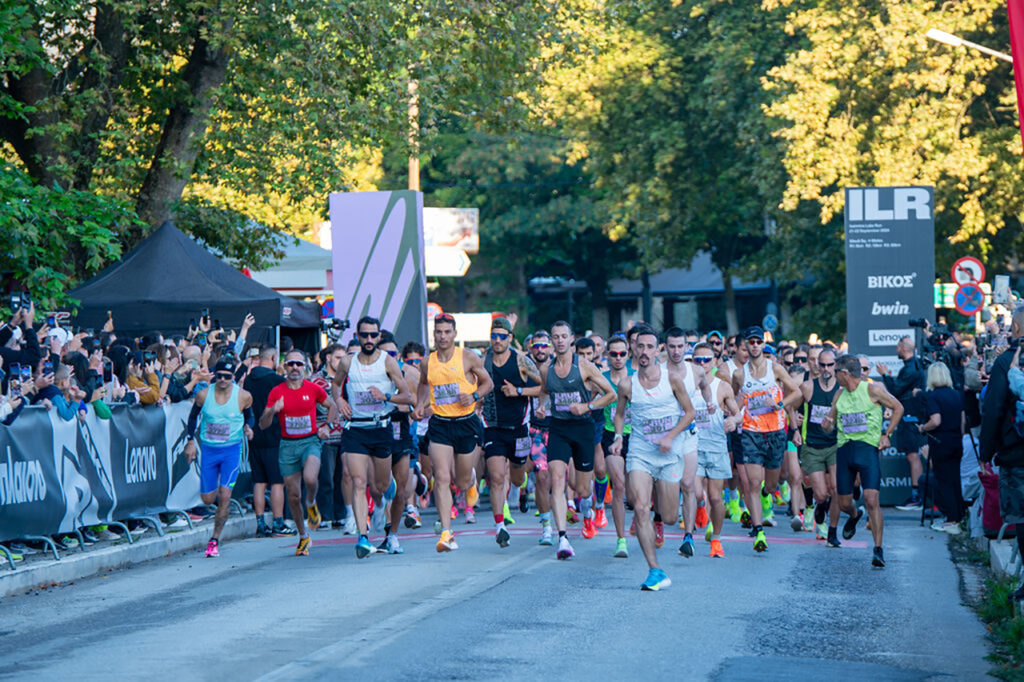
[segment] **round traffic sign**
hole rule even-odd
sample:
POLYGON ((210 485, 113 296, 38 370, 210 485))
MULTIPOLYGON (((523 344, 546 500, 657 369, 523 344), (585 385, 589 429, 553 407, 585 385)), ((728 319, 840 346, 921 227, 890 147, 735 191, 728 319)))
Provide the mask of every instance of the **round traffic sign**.
POLYGON ((985 299, 985 295, 979 285, 971 283, 959 286, 954 295, 954 304, 957 311, 966 316, 972 316, 981 310, 984 305, 985 299))
POLYGON ((984 266, 980 260, 974 257, 967 256, 959 259, 955 262, 952 268, 952 279, 956 284, 961 285, 972 283, 979 283, 985 280, 985 270, 984 266))
POLYGON ((766 331, 774 332, 777 328, 779 323, 778 318, 771 314, 767 314, 769 315, 765 315, 762 321, 762 326, 766 331))

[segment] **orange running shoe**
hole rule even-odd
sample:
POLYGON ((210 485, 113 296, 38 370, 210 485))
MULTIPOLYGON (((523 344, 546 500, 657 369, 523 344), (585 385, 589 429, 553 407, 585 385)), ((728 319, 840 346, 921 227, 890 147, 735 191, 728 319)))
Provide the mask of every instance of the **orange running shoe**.
POLYGON ((724 558, 724 551, 720 539, 712 539, 710 545, 710 551, 709 556, 713 558, 724 558))
POLYGON ((457 507, 454 503, 451 508, 450 517, 453 520, 457 519, 458 515, 458 509, 457 507))
POLYGON ((436 545, 436 551, 439 553, 452 551, 458 549, 458 546, 452 533, 448 530, 444 530, 441 535, 441 536, 436 545))
POLYGON ((467 507, 475 507, 480 497, 478 489, 476 484, 472 485, 466 493, 466 501, 467 507))
POLYGON ((596 528, 600 529, 606 527, 608 524, 604 508, 598 508, 594 510, 594 524, 596 528))
POLYGON ((636 518, 634 514, 629 531, 630 535, 635 536, 636 534, 636 518))
POLYGON ((612 489, 610 484, 606 489, 604 497, 604 504, 612 504, 612 489))
POLYGON ((593 538, 598 534, 598 530, 595 526, 593 519, 589 518, 584 518, 582 533, 582 536, 587 539, 593 538))
POLYGON ((695 523, 696 527, 702 529, 706 527, 709 521, 706 505, 704 506, 698 506, 696 513, 695 523))
POLYGON ((657 548, 661 548, 664 544, 665 540, 664 527, 664 522, 654 522, 655 536, 655 544, 657 548))

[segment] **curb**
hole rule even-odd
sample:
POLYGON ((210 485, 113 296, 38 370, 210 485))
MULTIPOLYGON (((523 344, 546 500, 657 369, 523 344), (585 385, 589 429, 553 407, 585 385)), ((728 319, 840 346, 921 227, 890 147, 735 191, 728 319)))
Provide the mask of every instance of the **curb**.
MULTIPOLYGON (((177 532, 168 532, 160 538, 152 529, 132 544, 125 543, 96 545, 83 551, 79 549, 61 553, 61 560, 37 560, 20 564, 12 572, 4 560, 0 569, 0 597, 16 595, 37 588, 46 589, 52 585, 76 580, 150 560, 203 547, 209 540, 212 528, 212 519, 196 524, 194 529, 177 532)), ((221 535, 224 540, 230 540, 250 537, 255 534, 255 519, 250 513, 242 517, 230 517, 226 523, 221 535)))

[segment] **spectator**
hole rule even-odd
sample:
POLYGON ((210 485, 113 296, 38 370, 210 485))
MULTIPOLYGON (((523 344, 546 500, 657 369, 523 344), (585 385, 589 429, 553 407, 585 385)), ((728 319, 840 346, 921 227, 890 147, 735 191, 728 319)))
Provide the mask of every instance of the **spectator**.
POLYGON ((138 394, 139 402, 144 405, 156 405, 160 398, 160 384, 155 371, 155 360, 147 361, 141 351, 137 351, 130 356, 127 371, 127 386, 138 394))
MULTIPOLYGON (((34 367, 40 362, 42 355, 37 336, 33 329, 34 318, 35 314, 34 303, 31 303, 27 309, 23 308, 15 312, 10 322, 0 329, 0 357, 7 368, 14 364, 28 365, 34 367)), ((5 380, 2 389, 3 393, 7 393, 7 384, 5 380)))
POLYGON ((931 529, 957 535, 960 531, 960 524, 963 514, 963 502, 960 475, 960 466, 963 455, 964 405, 962 395, 954 389, 950 370, 943 362, 933 362, 927 370, 927 390, 924 394, 927 421, 917 426, 921 434, 928 434, 930 443, 929 454, 935 476, 935 500, 940 510, 945 516, 945 523, 935 522, 931 529))
POLYGON ((48 410, 54 408, 61 419, 68 421, 74 419, 79 406, 78 402, 73 399, 71 387, 71 370, 65 365, 59 365, 53 375, 38 378, 36 382, 38 389, 32 401, 32 405, 43 405, 48 410))

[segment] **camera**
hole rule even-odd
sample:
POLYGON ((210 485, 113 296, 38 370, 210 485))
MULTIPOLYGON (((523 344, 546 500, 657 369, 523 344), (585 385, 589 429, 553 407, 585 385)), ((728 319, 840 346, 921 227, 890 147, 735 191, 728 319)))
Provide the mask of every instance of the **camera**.
POLYGON ((908 326, 912 328, 919 328, 924 329, 928 327, 930 322, 925 318, 912 318, 908 320, 908 326))

